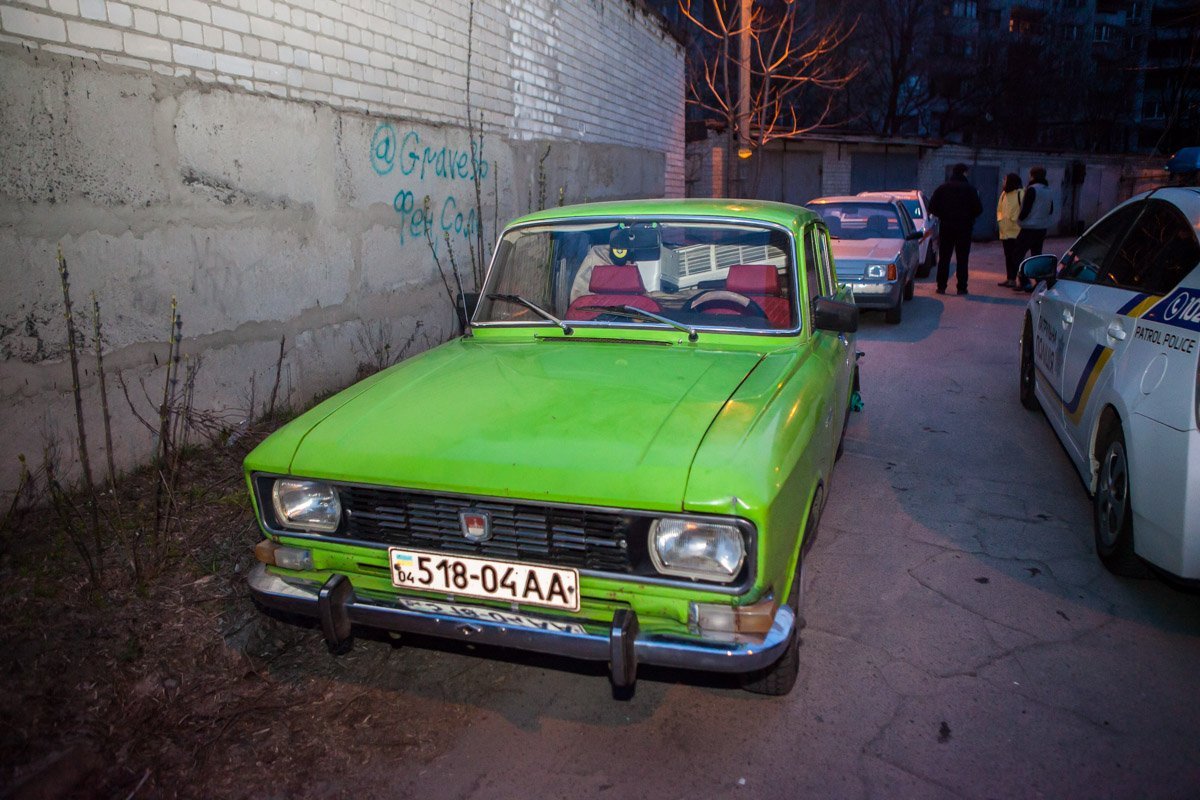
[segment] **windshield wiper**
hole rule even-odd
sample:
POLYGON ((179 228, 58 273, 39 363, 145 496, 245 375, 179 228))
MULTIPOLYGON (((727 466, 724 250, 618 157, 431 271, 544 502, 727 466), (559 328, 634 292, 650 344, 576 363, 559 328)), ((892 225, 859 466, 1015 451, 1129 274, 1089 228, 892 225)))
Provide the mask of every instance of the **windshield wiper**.
POLYGON ((591 305, 580 307, 580 310, 614 314, 620 316, 645 319, 658 322, 669 326, 687 334, 688 340, 694 342, 698 340, 698 334, 695 328, 688 326, 664 316, 629 305, 619 306, 600 306, 591 305))
POLYGON ((564 335, 571 335, 573 332, 573 328, 565 322, 539 306, 519 295, 511 294, 502 294, 490 293, 487 298, 496 301, 504 301, 513 303, 524 306, 546 320, 554 324, 562 329, 564 335))

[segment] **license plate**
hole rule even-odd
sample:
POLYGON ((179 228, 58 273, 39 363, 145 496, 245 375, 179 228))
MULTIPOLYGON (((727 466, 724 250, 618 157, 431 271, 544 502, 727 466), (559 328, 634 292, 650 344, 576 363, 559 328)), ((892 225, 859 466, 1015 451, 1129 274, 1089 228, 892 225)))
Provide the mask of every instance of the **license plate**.
POLYGON ((393 585, 400 588, 413 589, 460 596, 499 600, 572 611, 579 611, 578 571, 571 569, 556 568, 505 561, 389 548, 389 557, 393 585))
POLYGON ((534 617, 493 608, 457 605, 428 600, 408 598, 402 598, 397 601, 398 606, 408 610, 431 614, 438 614, 496 623, 508 626, 529 628, 562 633, 586 634, 586 629, 581 625, 570 621, 540 617, 534 617))

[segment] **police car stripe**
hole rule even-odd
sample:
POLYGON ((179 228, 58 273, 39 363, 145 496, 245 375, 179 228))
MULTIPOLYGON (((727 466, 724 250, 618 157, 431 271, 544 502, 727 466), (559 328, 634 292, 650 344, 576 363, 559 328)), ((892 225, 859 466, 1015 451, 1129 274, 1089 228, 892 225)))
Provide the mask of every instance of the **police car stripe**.
POLYGON ((1200 288, 1186 287, 1177 287, 1171 294, 1159 300, 1150 311, 1145 314, 1144 320, 1186 329, 1200 331, 1200 288))
POLYGON ((1064 405, 1064 409, 1073 424, 1079 424, 1088 400, 1102 371, 1114 352, 1113 349, 1097 345, 1094 350, 1082 374, 1074 396, 1071 402, 1064 405))
POLYGON ((1162 298, 1157 295, 1153 295, 1139 294, 1123 307, 1118 313, 1134 318, 1138 318, 1147 313, 1162 298))

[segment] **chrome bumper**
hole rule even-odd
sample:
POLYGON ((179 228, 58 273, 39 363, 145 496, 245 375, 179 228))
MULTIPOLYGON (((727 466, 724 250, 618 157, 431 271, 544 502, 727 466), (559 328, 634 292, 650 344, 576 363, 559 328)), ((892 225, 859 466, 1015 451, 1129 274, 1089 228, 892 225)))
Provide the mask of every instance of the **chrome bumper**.
POLYGON ((866 283, 851 281, 847 282, 852 290, 855 305, 861 308, 872 309, 881 309, 892 308, 902 301, 903 279, 891 282, 866 283))
POLYGON ((263 564, 256 564, 247 578, 251 594, 264 607, 319 619, 328 645, 335 650, 350 642, 352 625, 495 645, 592 661, 609 661, 614 685, 621 687, 634 684, 638 663, 715 672, 750 672, 767 667, 781 656, 792 635, 796 619, 791 609, 784 604, 777 612, 771 628, 761 642, 725 642, 677 638, 639 631, 636 613, 625 608, 617 611, 607 634, 554 630, 401 608, 383 601, 356 595, 349 577, 336 573, 323 585, 290 582, 268 572, 263 564))

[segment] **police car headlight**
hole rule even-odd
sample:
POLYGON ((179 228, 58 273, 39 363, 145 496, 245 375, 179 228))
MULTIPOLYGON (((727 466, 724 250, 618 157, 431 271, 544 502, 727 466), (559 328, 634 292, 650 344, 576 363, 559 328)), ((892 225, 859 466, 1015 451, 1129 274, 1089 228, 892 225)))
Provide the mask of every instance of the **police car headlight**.
POLYGON ((727 583, 733 580, 740 571, 745 558, 745 547, 741 532, 736 525, 666 518, 655 520, 651 525, 649 533, 650 555, 655 568, 662 574, 727 583))
POLYGON ((324 482, 289 479, 279 479, 274 482, 271 492, 273 508, 278 522, 288 528, 320 532, 331 532, 337 529, 342 513, 339 497, 333 486, 324 482))

